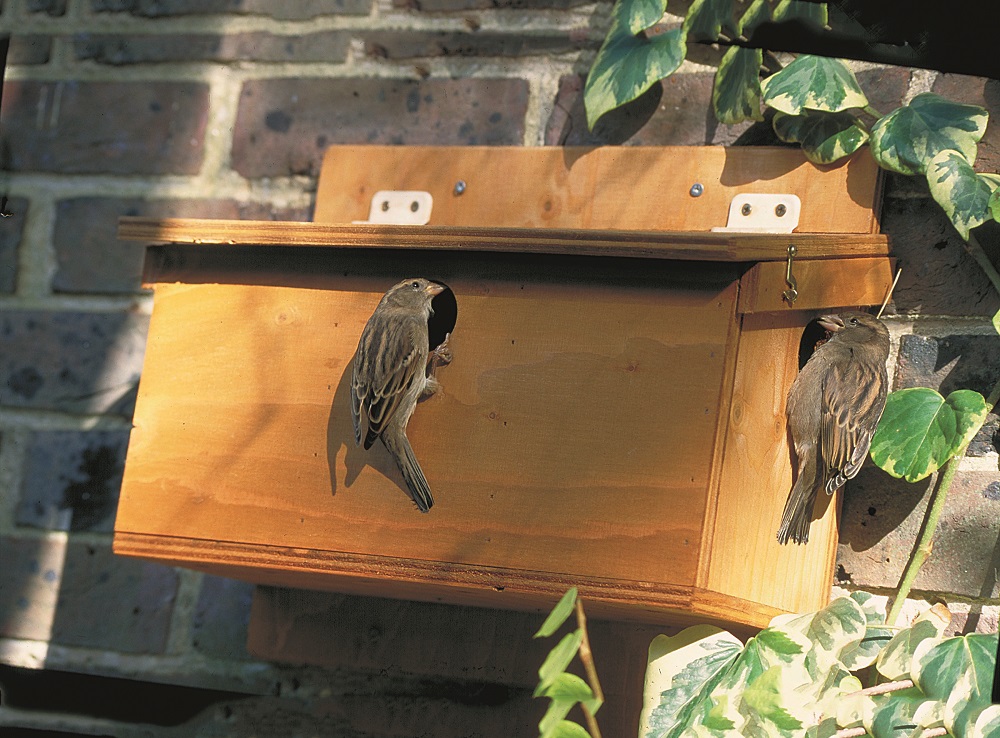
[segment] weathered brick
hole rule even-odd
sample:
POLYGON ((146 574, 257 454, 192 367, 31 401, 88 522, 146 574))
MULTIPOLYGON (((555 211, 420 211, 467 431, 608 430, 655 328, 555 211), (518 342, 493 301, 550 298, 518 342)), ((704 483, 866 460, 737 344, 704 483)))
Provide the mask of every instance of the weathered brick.
MULTIPOLYGON (((914 484, 892 479, 875 467, 869 466, 848 483, 843 506, 838 554, 838 578, 861 587, 896 588, 920 532, 932 486, 930 479, 914 484)), ((924 565, 915 583, 916 590, 955 594, 972 598, 996 598, 1000 592, 996 576, 998 551, 996 544, 1000 530, 1000 501, 989 496, 987 491, 996 478, 996 473, 964 472, 955 476, 936 534, 933 552, 924 565)))
POLYGON ((1000 308, 1000 298, 979 266, 965 251, 961 238, 941 209, 932 199, 892 199, 884 202, 881 222, 883 231, 891 237, 893 250, 903 271, 893 295, 894 311, 926 315, 947 315, 992 317, 1000 308))
POLYGON ((0 637, 48 640, 54 619, 65 555, 65 542, 60 540, 26 539, 5 536, 0 538, 0 559, 4 563, 0 568, 0 637))
POLYGON ((859 71, 856 75, 860 85, 868 98, 870 106, 882 113, 887 114, 901 105, 903 99, 908 91, 912 71, 903 67, 883 67, 859 71))
POLYGON ((52 40, 50 36, 37 34, 22 35, 18 34, 11 36, 10 46, 8 54, 7 63, 11 65, 37 65, 47 63, 50 59, 52 40))
POLYGON ((522 143, 528 94, 527 82, 519 79, 401 80, 371 79, 266 79, 246 82, 241 93, 232 153, 233 168, 249 178, 292 175, 317 175, 324 149, 336 143, 512 145, 522 143))
POLYGON ((983 138, 979 143, 976 167, 977 171, 992 172, 1000 171, 1000 127, 994 119, 1000 112, 1000 80, 995 80, 956 74, 939 74, 932 88, 933 92, 956 102, 979 105, 985 107, 990 114, 990 122, 983 138))
POLYGON ((67 0, 27 0, 26 6, 29 13, 44 13, 53 17, 60 17, 66 14, 67 0))
POLYGON ((323 15, 366 15, 370 12, 372 0, 295 0, 288 2, 275 2, 271 0, 91 0, 91 6, 94 12, 124 12, 143 17, 164 17, 185 15, 218 14, 224 13, 265 15, 284 20, 306 20, 323 15))
POLYGON ((236 660, 249 659, 246 644, 254 585, 242 581, 206 575, 203 580, 192 622, 192 645, 198 651, 215 657, 236 660))
POLYGON ((0 405, 55 410, 73 413, 105 413, 131 417, 144 351, 149 317, 125 313, 95 313, 12 310, 0 314, 0 405))
POLYGON ((431 13, 446 12, 456 12, 474 10, 509 9, 514 10, 541 10, 552 9, 559 10, 588 4, 589 0, 393 0, 393 7, 431 13))
POLYGON ((547 55, 600 47, 600 40, 589 39, 586 31, 537 34, 514 34, 483 31, 469 32, 439 31, 378 31, 363 34, 365 51, 369 56, 391 59, 405 59, 425 57, 503 56, 508 57, 547 55))
POLYGON ((129 430, 115 431, 47 431, 33 433, 27 449, 27 459, 16 516, 17 524, 52 530, 112 532, 129 436, 129 430))
POLYGON ((348 35, 337 30, 303 35, 289 36, 260 32, 247 32, 222 35, 214 34, 77 34, 73 40, 74 55, 80 60, 91 60, 108 65, 125 65, 143 63, 194 61, 232 62, 243 61, 279 62, 341 62, 345 60, 349 43, 348 35))
POLYGON ((5 84, 3 114, 0 120, 0 144, 10 148, 10 170, 70 173, 133 174, 196 174, 201 166, 208 106, 208 85, 195 82, 144 82, 12 81, 5 84))
POLYGON ((9 198, 6 209, 10 217, 0 217, 0 293, 10 293, 14 291, 16 283, 18 256, 18 249, 22 236, 28 208, 28 201, 23 198, 9 198))
POLYGON ((614 144, 643 145, 730 145, 752 125, 748 122, 728 127, 718 123, 710 111, 713 73, 675 74, 649 90, 636 100, 602 116, 592 132, 588 130, 583 98, 584 76, 569 76, 561 79, 553 114, 547 124, 546 143, 550 145, 591 145, 614 144))
MULTIPOLYGON (((893 389, 916 387, 931 387, 946 396, 957 389, 970 389, 988 395, 997 380, 998 359, 1000 355, 1000 335, 947 335, 943 336, 903 335, 901 340, 893 389)), ((1000 418, 993 412, 968 448, 969 456, 981 456, 1000 448, 998 433, 1000 418)))
POLYGON ((143 244, 119 241, 116 236, 119 216, 175 217, 268 220, 289 220, 306 221, 311 219, 311 208, 286 209, 273 207, 263 203, 241 203, 230 200, 181 199, 175 200, 150 200, 89 197, 59 201, 56 208, 56 221, 53 239, 57 258, 57 268, 52 281, 53 290, 60 292, 130 293, 140 289, 144 256, 143 244))
POLYGON ((52 628, 52 643, 130 653, 161 653, 165 647, 179 580, 177 573, 169 567, 114 555, 108 546, 70 542, 67 549, 52 628))

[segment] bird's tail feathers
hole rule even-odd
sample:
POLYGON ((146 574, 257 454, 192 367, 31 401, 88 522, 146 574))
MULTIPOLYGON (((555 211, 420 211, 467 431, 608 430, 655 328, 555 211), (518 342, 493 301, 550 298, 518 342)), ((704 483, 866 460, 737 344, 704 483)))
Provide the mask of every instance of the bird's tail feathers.
POLYGON ((382 438, 383 442, 395 458, 399 469, 409 490, 413 500, 421 512, 428 512, 434 503, 433 497, 429 486, 410 444, 404 433, 383 433, 382 438))
POLYGON ((789 540, 797 544, 804 544, 808 542, 812 513, 816 496, 815 469, 800 468, 795 484, 790 492, 783 511, 781 525, 776 536, 780 544, 787 544, 789 540))

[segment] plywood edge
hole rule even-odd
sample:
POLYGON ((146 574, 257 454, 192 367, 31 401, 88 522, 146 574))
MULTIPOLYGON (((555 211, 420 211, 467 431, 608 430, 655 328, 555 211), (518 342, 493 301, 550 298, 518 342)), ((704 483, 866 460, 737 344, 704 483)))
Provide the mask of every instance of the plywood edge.
POLYGON ((413 600, 539 612, 550 609, 568 588, 576 586, 587 603, 588 613, 602 619, 665 624, 728 623, 761 627, 761 606, 721 595, 701 595, 702 599, 715 604, 692 610, 694 587, 614 580, 549 573, 303 549, 256 545, 116 531, 113 543, 114 553, 262 584, 413 600))
POLYGON ((539 254, 556 254, 737 262, 785 260, 789 244, 794 244, 802 260, 888 255, 889 239, 882 234, 844 234, 808 233, 774 234, 691 231, 663 232, 655 231, 439 226, 339 225, 323 223, 124 217, 120 219, 119 239, 155 243, 361 248, 370 249, 421 249, 539 254))

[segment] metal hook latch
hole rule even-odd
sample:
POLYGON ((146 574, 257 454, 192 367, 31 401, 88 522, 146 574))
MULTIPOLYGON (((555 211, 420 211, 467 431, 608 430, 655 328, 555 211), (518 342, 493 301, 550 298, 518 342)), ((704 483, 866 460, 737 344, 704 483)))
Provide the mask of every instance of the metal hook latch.
POLYGON ((787 251, 788 255, 785 280, 788 287, 783 293, 783 297, 790 305, 797 300, 798 296, 797 282, 792 272, 793 266, 793 261, 797 251, 795 245, 789 245, 787 251))

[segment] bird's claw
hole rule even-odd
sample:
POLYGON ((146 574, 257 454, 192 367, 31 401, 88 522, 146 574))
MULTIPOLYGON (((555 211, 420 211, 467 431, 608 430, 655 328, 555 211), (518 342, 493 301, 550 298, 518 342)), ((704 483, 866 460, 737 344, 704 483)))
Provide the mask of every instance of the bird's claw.
POLYGON ((432 351, 432 361, 435 366, 446 366, 451 363, 453 359, 453 355, 448 343, 450 337, 450 333, 446 335, 446 336, 444 341, 432 351))

